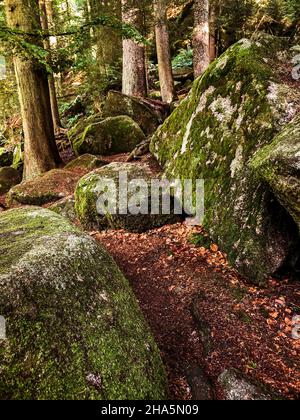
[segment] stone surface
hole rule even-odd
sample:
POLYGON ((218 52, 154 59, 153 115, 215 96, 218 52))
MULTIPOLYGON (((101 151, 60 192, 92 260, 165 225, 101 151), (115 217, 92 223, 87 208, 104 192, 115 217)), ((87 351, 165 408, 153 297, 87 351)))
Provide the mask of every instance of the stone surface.
POLYGON ((293 218, 300 229, 300 117, 298 117, 283 129, 284 130, 274 139, 272 143, 261 150, 255 155, 251 163, 254 170, 271 188, 277 198, 293 218))
POLYGON ((227 253, 230 261, 246 278, 258 284, 263 284, 268 276, 275 273, 284 263, 292 247, 297 243, 298 239, 294 224, 268 187, 253 174, 249 161, 259 149, 271 143, 274 138, 296 114, 300 96, 300 92, 281 81, 277 71, 289 59, 281 43, 278 39, 266 35, 252 41, 245 39, 240 41, 228 50, 208 68, 204 75, 195 82, 189 95, 157 131, 153 137, 150 148, 164 169, 168 178, 205 179, 205 201, 206 211, 204 224, 213 240, 227 253))
POLYGON ((81 175, 70 171, 58 169, 54 169, 32 180, 24 182, 11 189, 8 195, 8 200, 11 202, 15 201, 22 204, 35 205, 40 205, 59 200, 73 193, 77 183, 81 175))
POLYGON ((218 379, 218 381, 222 388, 225 396, 225 400, 244 400, 248 401, 257 400, 275 400, 279 398, 270 390, 266 389, 266 387, 235 369, 231 368, 223 372, 218 379))
POLYGON ((65 219, 48 210, 33 207, 2 212, 0 216, 0 287, 0 314, 6 318, 7 340, 0 340, 0 400, 26 399, 41 400, 72 399, 104 400, 166 399, 165 389, 166 383, 165 373, 157 347, 143 318, 135 297, 128 283, 112 259, 102 247, 88 235, 81 233, 65 219))
MULTIPOLYGON (((98 230, 113 229, 125 229, 135 232, 141 232, 170 223, 175 223, 181 220, 181 216, 170 214, 162 214, 160 205, 159 214, 149 214, 151 173, 147 166, 127 163, 112 163, 103 168, 92 172, 83 177, 78 183, 75 194, 75 206, 77 215, 80 221, 85 228, 98 230), (140 203, 146 203, 146 211, 148 214, 140 214, 138 209, 136 214, 130 214, 127 210, 128 208, 132 209, 131 201, 136 196, 138 188, 138 183, 131 191, 128 187, 128 205, 123 213, 124 201, 114 194, 114 191, 118 191, 120 185, 118 176, 125 172, 129 183, 134 180, 143 180, 145 183, 145 191, 141 190, 140 195, 140 203), (104 203, 100 205, 99 200, 107 186, 108 188, 107 196, 111 199, 114 195, 117 199, 115 208, 107 208, 104 203), (108 180, 113 184, 109 185, 108 180)), ((122 192, 126 193, 126 187, 121 187, 122 192)))
POLYGON ((103 113, 103 117, 110 117, 115 116, 126 115, 132 118, 141 128, 146 135, 153 134, 160 122, 158 117, 150 106, 145 103, 141 100, 137 98, 126 96, 119 92, 115 91, 110 91, 104 104, 103 113))
POLYGON ((12 187, 20 183, 21 181, 21 177, 18 171, 15 169, 11 167, 1 167, 0 170, 0 194, 4 194, 8 192, 12 187))
POLYGON ((66 165, 64 169, 67 170, 85 169, 91 171, 99 168, 102 167, 108 163, 104 161, 104 160, 97 156, 89 154, 84 154, 73 160, 66 165))
POLYGON ((48 207, 48 209, 68 219, 72 222, 75 222, 77 219, 75 208, 75 200, 74 195, 70 195, 70 196, 64 198, 56 202, 48 207))
POLYGON ((98 155, 104 155, 131 152, 145 137, 143 132, 134 120, 127 116, 109 117, 100 122, 86 125, 82 131, 82 126, 80 125, 77 133, 72 133, 70 136, 74 150, 77 156, 87 153, 98 155))

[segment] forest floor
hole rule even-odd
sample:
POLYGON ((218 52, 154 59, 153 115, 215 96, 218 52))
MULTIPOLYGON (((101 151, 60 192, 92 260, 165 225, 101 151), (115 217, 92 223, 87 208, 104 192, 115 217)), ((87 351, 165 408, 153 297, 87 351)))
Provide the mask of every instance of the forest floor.
MULTIPOLYGON (((123 231, 89 232, 91 236, 103 244, 114 258, 133 288, 145 317, 148 321, 161 352, 169 378, 169 394, 171 399, 189 400, 197 397, 197 371, 199 367, 210 378, 218 400, 223 397, 217 378, 226 368, 236 368, 253 378, 269 385, 285 399, 300 399, 300 340, 296 341, 292 337, 292 319, 294 315, 300 315, 300 282, 289 279, 270 279, 267 288, 260 288, 247 284, 228 264, 226 257, 215 243, 207 247, 198 247, 192 243, 191 238, 194 234, 204 234, 202 227, 191 227, 184 223, 152 230, 142 234, 136 234, 123 231)), ((142 160, 147 162, 155 173, 158 169, 156 163, 148 156, 142 160)), ((127 154, 106 158, 108 162, 126 160, 127 154)), ((0 203, 4 203, 3 195, 0 203)))

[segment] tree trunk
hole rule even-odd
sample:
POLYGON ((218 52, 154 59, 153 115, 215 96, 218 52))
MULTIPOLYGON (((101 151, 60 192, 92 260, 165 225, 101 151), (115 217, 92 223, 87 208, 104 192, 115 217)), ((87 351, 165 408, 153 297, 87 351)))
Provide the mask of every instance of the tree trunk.
MULTIPOLYGON (((122 89, 123 93, 131 96, 142 97, 147 97, 146 65, 145 64, 145 49, 144 45, 139 44, 130 39, 125 39, 123 42, 123 78, 122 89)), ((140 31, 142 34, 144 21, 142 12, 140 8, 139 0, 122 0, 122 14, 123 22, 130 24, 140 31)))
MULTIPOLYGON (((96 56, 100 71, 100 75, 109 77, 111 69, 121 67, 122 53, 122 37, 119 32, 112 28, 101 26, 95 28, 95 35, 97 43, 96 56)), ((122 15, 121 10, 121 0, 90 0, 91 15, 92 19, 104 15, 109 15, 121 19, 122 15)))
MULTIPOLYGON (((56 167, 56 164, 60 163, 60 159, 55 142, 54 130, 53 126, 47 72, 43 65, 32 60, 16 55, 14 59, 15 70, 17 79, 23 126, 25 140, 24 179, 31 179, 39 175, 56 167)), ((31 32, 41 31, 38 0, 19 0, 17 4, 14 0, 5 0, 7 23, 11 28, 31 32)), ((28 40, 41 47, 41 43, 34 37, 28 37, 28 40)))
MULTIPOLYGON (((49 89, 50 95, 51 109, 54 128, 55 133, 59 133, 62 126, 59 113, 57 98, 55 83, 54 75, 49 73, 48 77, 49 89)), ((50 6, 46 3, 52 2, 52 0, 40 0, 41 20, 42 28, 45 32, 49 31, 48 15, 48 11, 50 6)), ((44 42, 44 48, 48 51, 50 60, 51 63, 51 47, 50 38, 46 38, 44 42)))
POLYGON ((167 18, 166 13, 167 11, 166 0, 154 0, 154 4, 155 20, 156 24, 155 28, 156 40, 156 46, 158 62, 158 66, 160 85, 162 100, 167 103, 173 102, 174 98, 174 83, 172 71, 171 57, 169 41, 169 35, 167 23, 167 18))
POLYGON ((194 61, 194 71, 195 77, 200 76, 207 68, 209 64, 210 60, 210 51, 209 28, 209 0, 195 0, 194 11, 194 30, 193 39, 194 61))
POLYGON ((211 5, 210 10, 209 24, 210 28, 210 62, 214 61, 216 57, 216 40, 217 36, 216 25, 216 9, 214 5, 211 5))

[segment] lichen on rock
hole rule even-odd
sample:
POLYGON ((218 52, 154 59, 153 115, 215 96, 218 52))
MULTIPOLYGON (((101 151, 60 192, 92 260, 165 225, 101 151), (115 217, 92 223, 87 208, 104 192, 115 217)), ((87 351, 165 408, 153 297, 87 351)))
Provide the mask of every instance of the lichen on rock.
POLYGON ((89 154, 84 154, 73 160, 66 165, 64 169, 67 170, 85 169, 91 171, 101 167, 107 164, 104 160, 97 156, 89 154))
POLYGON ((31 399, 72 399, 106 400, 123 399, 162 399, 166 397, 166 378, 159 352, 128 283, 112 259, 103 248, 90 237, 80 232, 65 219, 51 211, 35 207, 6 211, 0 215, 0 287, 0 314, 6 318, 7 340, 0 340, 0 400, 31 399))
POLYGON ((278 71, 284 63, 280 62, 278 52, 286 48, 282 41, 268 35, 261 35, 256 39, 239 41, 225 52, 220 58, 213 62, 203 76, 196 80, 189 95, 157 131, 152 138, 150 149, 164 168, 166 175, 171 178, 192 179, 205 179, 205 203, 206 211, 204 223, 211 236, 229 256, 229 260, 246 278, 261 285, 269 275, 274 273, 282 266, 288 255, 291 246, 297 242, 291 221, 284 210, 275 199, 271 191, 254 175, 248 162, 260 148, 270 143, 288 122, 296 115, 300 94, 281 80, 278 71))
POLYGON ((74 151, 77 156, 87 153, 97 155, 104 155, 131 152, 145 137, 144 133, 135 121, 126 115, 120 115, 122 116, 110 117, 96 123, 86 124, 84 127, 81 123, 78 127, 78 130, 73 130, 69 135, 74 151))
POLYGON ((141 128, 146 135, 152 135, 158 126, 160 121, 160 119, 150 107, 150 106, 140 99, 128 96, 116 91, 110 91, 104 104, 103 111, 103 117, 110 117, 124 115, 128 116, 134 120, 141 128))
POLYGON ((251 162, 251 165, 256 174, 264 180, 270 187, 279 201, 293 218, 300 229, 300 117, 298 116, 279 133, 275 138, 273 142, 257 152, 251 162))
POLYGON ((159 209, 157 214, 151 214, 151 198, 151 182, 152 176, 149 168, 145 165, 137 165, 129 163, 113 163, 92 172, 81 178, 77 185, 75 193, 75 207, 78 218, 83 226, 88 229, 102 230, 109 229, 125 229, 134 232, 141 232, 168 224, 175 223, 182 220, 182 216, 174 214, 172 197, 170 194, 170 213, 167 214, 162 211, 161 198, 164 193, 160 191, 159 200, 159 209), (106 203, 103 198, 104 194, 109 196, 110 202, 106 203), (120 185, 120 175, 124 181, 124 185, 120 185), (145 212, 139 211, 144 208, 145 212), (131 212, 133 206, 136 208, 131 212), (127 187, 131 183, 131 188, 127 187), (114 198, 114 202, 110 199, 114 198))
POLYGON ((35 205, 40 205, 59 200, 73 193, 78 180, 83 175, 78 173, 60 169, 54 169, 44 174, 29 181, 25 181, 10 190, 8 197, 8 202, 13 202, 15 201, 22 204, 35 205))

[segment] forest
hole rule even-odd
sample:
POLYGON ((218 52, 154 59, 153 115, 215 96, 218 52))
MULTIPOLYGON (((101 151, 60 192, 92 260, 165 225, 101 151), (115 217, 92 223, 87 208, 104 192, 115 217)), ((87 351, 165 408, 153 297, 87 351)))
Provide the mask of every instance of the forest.
POLYGON ((102 400, 103 415, 137 416, 137 406, 119 409, 123 401, 164 401, 164 410, 155 414, 199 415, 199 400, 298 400, 300 396, 300 5, 298 0, 0 0, 0 400, 102 400), (170 401, 181 401, 188 405, 170 405, 170 401))

